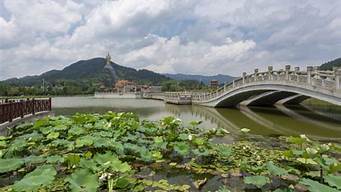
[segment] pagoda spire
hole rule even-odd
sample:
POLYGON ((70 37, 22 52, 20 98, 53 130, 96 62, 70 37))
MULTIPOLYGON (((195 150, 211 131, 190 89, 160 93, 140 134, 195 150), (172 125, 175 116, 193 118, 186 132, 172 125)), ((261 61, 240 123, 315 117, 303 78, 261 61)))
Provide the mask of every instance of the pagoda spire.
POLYGON ((111 64, 111 57, 109 53, 109 51, 106 57, 106 64, 109 65, 111 64))

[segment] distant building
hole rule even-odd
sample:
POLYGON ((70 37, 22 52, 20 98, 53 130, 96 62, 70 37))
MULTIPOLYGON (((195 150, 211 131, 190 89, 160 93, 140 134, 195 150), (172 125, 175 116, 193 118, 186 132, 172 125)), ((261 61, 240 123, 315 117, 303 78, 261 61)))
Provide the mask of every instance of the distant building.
POLYGON ((117 92, 122 94, 127 93, 136 92, 137 90, 137 86, 135 82, 127 80, 118 80, 115 84, 114 90, 117 92))
POLYGON ((211 80, 209 86, 210 84, 210 88, 215 89, 219 88, 219 81, 217 80, 211 80))

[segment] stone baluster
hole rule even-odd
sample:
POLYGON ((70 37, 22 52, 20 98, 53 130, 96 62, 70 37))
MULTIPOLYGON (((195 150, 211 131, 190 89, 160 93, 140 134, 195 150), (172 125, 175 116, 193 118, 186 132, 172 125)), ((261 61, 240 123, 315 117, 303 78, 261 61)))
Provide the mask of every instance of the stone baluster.
POLYGON ((290 72, 291 66, 290 65, 286 65, 285 68, 285 74, 286 78, 284 78, 288 81, 290 81, 290 72))
POLYGON ((254 81, 257 81, 258 79, 258 73, 259 71, 257 67, 254 71, 254 81))
POLYGON ((313 67, 312 66, 308 66, 307 69, 307 82, 310 86, 312 83, 312 77, 313 67))
POLYGON ((334 70, 336 85, 336 90, 339 91, 341 90, 341 68, 337 68, 334 70))
POLYGON ((299 81, 299 77, 298 72, 300 71, 300 67, 295 67, 294 69, 294 73, 296 77, 296 81, 299 81))
POLYGON ((273 80, 272 74, 273 72, 273 66, 268 66, 268 74, 270 82, 272 80, 273 80))
POLYGON ((247 73, 245 72, 243 72, 242 75, 242 83, 244 86, 245 82, 247 73))

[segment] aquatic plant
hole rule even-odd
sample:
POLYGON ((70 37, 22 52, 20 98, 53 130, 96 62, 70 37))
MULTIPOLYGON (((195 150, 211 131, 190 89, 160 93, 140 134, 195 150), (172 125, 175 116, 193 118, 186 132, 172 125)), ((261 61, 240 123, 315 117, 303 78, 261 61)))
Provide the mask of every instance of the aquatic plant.
POLYGON ((9 136, 0 136, 0 180, 11 179, 0 187, 0 191, 153 191, 157 190, 166 191, 174 191, 207 190, 206 186, 216 178, 214 191, 232 191, 227 183, 228 179, 239 178, 245 183, 239 189, 244 190, 257 188, 261 190, 291 191, 296 187, 302 187, 312 191, 340 191, 340 174, 341 166, 339 158, 341 146, 337 144, 314 142, 304 135, 297 137, 280 137, 278 142, 283 144, 278 147, 266 148, 262 142, 247 140, 247 130, 241 130, 244 139, 230 144, 214 143, 211 138, 229 135, 228 131, 221 129, 198 129, 199 122, 191 122, 189 126, 184 126, 181 120, 171 117, 167 117, 159 121, 140 121, 138 117, 131 113, 118 113, 108 112, 104 114, 79 114, 69 117, 59 116, 42 118, 33 123, 19 125, 12 130, 9 136), (174 183, 166 176, 162 176, 161 172, 166 170, 189 177, 194 181, 185 183, 174 183))

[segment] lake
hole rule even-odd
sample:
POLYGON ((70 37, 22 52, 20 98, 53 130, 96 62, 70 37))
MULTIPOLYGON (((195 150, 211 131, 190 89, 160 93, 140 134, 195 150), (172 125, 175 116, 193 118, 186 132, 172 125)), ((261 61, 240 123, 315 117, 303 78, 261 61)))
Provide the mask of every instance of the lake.
POLYGON ((53 112, 57 115, 64 115, 68 116, 78 112, 81 113, 104 113, 108 111, 121 112, 132 112, 137 114, 142 119, 155 120, 159 120, 167 116, 175 116, 182 120, 184 125, 188 125, 191 120, 202 121, 200 127, 207 128, 224 128, 230 132, 234 136, 239 134, 241 128, 247 128, 251 130, 250 133, 256 135, 268 136, 291 135, 295 135, 306 134, 312 138, 325 141, 336 140, 341 140, 341 112, 339 107, 318 107, 306 106, 284 107, 261 108, 259 107, 243 107, 239 109, 223 108, 212 108, 197 106, 174 105, 166 104, 162 101, 138 99, 98 99, 91 97, 55 97, 52 101, 53 112))

